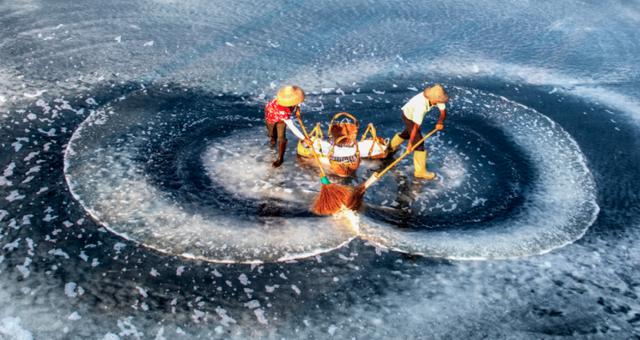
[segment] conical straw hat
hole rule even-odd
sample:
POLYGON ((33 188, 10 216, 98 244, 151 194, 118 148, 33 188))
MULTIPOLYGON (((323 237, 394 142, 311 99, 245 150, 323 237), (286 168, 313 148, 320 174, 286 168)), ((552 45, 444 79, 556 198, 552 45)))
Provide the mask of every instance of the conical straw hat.
POLYGON ((443 87, 439 84, 435 84, 435 85, 426 88, 423 93, 426 98, 429 99, 430 102, 435 103, 447 103, 449 99, 449 98, 446 92, 443 87))
POLYGON ((299 87, 294 85, 295 86, 285 86, 280 89, 277 94, 277 102, 279 105, 289 107, 298 105, 304 101, 305 95, 303 90, 299 87))

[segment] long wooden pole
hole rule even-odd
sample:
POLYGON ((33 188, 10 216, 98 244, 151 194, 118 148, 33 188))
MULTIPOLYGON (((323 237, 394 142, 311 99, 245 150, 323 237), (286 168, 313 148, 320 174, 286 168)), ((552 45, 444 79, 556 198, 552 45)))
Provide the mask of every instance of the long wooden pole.
POLYGON ((368 187, 373 184, 376 180, 380 178, 390 170, 396 166, 401 160, 414 151, 417 146, 425 141, 425 140, 438 131, 438 129, 433 129, 421 139, 416 143, 413 144, 410 149, 408 149, 399 157, 393 162, 386 167, 386 168, 379 172, 374 173, 365 183, 369 184, 364 186, 368 187), (375 180, 371 179, 375 176, 375 180))
MULTIPOLYGON (((315 159, 318 165, 321 175, 321 180, 323 184, 329 184, 327 177, 322 165, 313 145, 313 143, 310 147, 310 148, 315 159)), ((296 110, 296 117, 299 123, 304 134, 306 139, 310 141, 310 139, 308 135, 308 133, 303 122, 301 118, 299 106, 296 110)))

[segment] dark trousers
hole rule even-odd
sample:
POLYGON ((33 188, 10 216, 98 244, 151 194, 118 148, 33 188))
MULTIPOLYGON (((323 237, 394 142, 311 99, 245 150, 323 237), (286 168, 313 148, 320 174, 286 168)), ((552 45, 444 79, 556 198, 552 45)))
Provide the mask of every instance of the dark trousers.
POLYGON ((276 137, 279 142, 285 142, 286 140, 286 125, 282 120, 281 122, 273 123, 275 124, 266 123, 267 133, 268 137, 272 140, 276 141, 276 137))
MULTIPOLYGON (((414 127, 416 124, 412 121, 407 118, 404 114, 401 114, 402 119, 405 125, 405 129, 401 132, 399 136, 403 139, 408 140, 414 127)), ((415 150, 418 151, 424 151, 424 143, 422 142, 416 146, 415 150)), ((418 130, 416 134, 414 142, 422 139, 422 135, 418 127, 418 130)))

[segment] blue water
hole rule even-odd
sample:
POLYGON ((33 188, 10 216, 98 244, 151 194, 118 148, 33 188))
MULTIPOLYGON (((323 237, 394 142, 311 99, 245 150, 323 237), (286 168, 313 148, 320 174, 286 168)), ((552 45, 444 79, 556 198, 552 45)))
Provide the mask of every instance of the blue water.
MULTIPOLYGON (((154 1, 112 2, 0 2, 0 247, 0 339, 53 338, 144 339, 215 338, 632 338, 640 336, 639 269, 640 100, 637 29, 640 22, 640 5, 635 2, 492 3, 488 2, 407 3, 347 2, 273 2, 268 4, 154 1), (283 168, 270 168, 275 155, 264 135, 262 107, 282 83, 297 83, 308 92, 302 115, 308 127, 319 121, 325 129, 333 113, 347 110, 388 138, 402 127, 399 108, 420 89, 440 81, 452 96, 445 130, 427 142, 430 168, 439 178, 429 183, 413 180, 411 160, 406 160, 368 191, 362 213, 334 218, 316 217, 307 210, 318 189, 316 169, 296 158, 292 134, 283 168)), ((387 163, 365 160, 353 178, 331 180, 349 185, 357 184, 387 163)))

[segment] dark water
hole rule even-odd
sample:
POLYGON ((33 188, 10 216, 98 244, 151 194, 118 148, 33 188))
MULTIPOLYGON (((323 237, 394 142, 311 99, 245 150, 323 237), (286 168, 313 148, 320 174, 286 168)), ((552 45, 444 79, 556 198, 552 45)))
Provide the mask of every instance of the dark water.
MULTIPOLYGON (((258 10, 249 4, 221 5, 202 3, 81 4, 24 2, 0 5, 3 26, 0 71, 0 321, 0 338, 321 338, 635 338, 640 326, 638 244, 640 161, 637 66, 632 62, 639 49, 631 37, 640 11, 635 4, 513 4, 502 6, 458 3, 425 5, 421 12, 439 13, 426 23, 415 6, 368 3, 332 4, 303 3, 291 11, 287 3, 268 4, 258 10), (410 158, 368 191, 361 215, 335 219, 312 216, 307 209, 319 187, 315 168, 296 159, 292 135, 283 168, 275 170, 269 166, 275 155, 264 135, 262 106, 281 83, 296 82, 308 90, 303 114, 308 127, 319 121, 325 127, 333 114, 344 110, 377 127, 379 135, 390 138, 400 128, 399 107, 432 80, 444 83, 452 97, 446 130, 428 141, 429 166, 440 178, 428 183, 413 180, 410 158), (286 18, 298 29, 293 40, 279 28, 286 18), (436 44, 436 35, 446 33, 448 44, 436 44)), ((364 161, 355 178, 331 180, 356 184, 385 165, 385 161, 364 161)))

